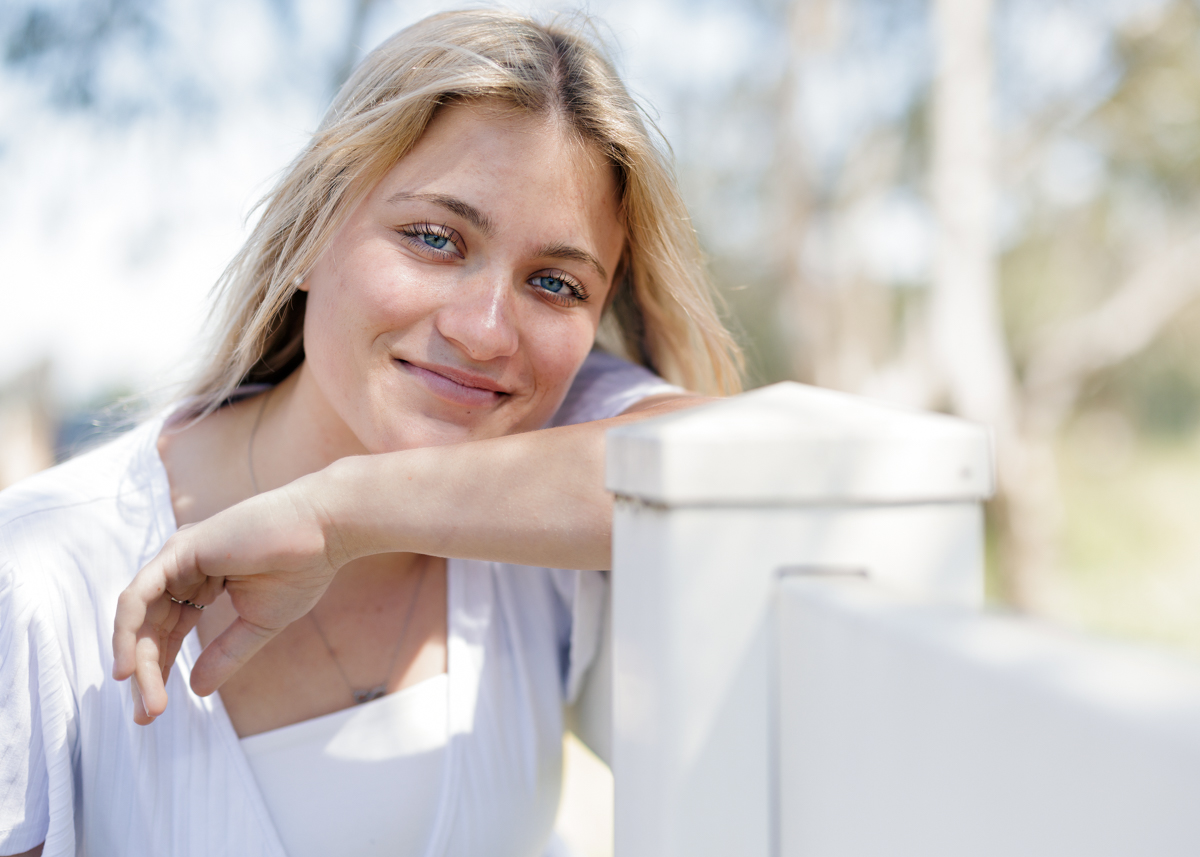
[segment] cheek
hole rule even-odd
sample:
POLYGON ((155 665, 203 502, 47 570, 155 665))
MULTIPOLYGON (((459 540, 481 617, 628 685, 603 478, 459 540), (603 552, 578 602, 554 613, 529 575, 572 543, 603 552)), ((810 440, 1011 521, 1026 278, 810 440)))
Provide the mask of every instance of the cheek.
POLYGON ((536 375, 538 384, 549 400, 546 405, 551 406, 551 413, 557 408, 576 373, 590 351, 594 341, 595 327, 588 319, 572 319, 570 324, 566 324, 551 330, 543 330, 543 334, 530 348, 530 361, 536 375))
POLYGON ((325 276, 313 277, 307 302, 304 329, 305 359, 313 378, 325 397, 347 422, 354 423, 353 414, 364 406, 363 385, 378 363, 375 353, 383 312, 370 280, 344 269, 340 271, 321 271, 325 276))
POLYGON ((346 370, 343 365, 351 350, 349 345, 354 339, 356 324, 353 314, 349 312, 345 301, 340 299, 341 285, 327 281, 310 290, 307 302, 304 326, 305 357, 311 368, 321 376, 340 375, 346 370))
POLYGON ((374 347, 379 336, 409 328, 431 314, 436 289, 417 287, 398 265, 373 264, 374 259, 358 259, 358 264, 326 265, 317 271, 308 297, 305 324, 306 351, 313 357, 343 357, 374 347))

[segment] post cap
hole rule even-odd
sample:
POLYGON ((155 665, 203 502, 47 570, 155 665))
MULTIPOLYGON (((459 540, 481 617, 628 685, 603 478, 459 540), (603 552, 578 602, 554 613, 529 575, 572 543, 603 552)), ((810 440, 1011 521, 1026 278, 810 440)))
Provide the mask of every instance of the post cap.
POLYGON ((992 495, 994 488, 990 434, 987 427, 945 415, 912 411, 853 395, 786 381, 718 402, 610 429, 607 434, 606 487, 617 494, 663 505, 781 504, 877 504, 982 500, 992 495))

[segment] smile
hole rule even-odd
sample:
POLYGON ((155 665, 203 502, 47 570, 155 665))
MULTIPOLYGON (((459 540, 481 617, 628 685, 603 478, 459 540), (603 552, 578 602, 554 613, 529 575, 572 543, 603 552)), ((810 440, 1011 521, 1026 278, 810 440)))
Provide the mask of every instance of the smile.
POLYGON ((489 378, 441 366, 426 368, 402 359, 395 359, 394 362, 431 393, 441 399, 461 406, 482 407, 494 405, 510 394, 489 378))

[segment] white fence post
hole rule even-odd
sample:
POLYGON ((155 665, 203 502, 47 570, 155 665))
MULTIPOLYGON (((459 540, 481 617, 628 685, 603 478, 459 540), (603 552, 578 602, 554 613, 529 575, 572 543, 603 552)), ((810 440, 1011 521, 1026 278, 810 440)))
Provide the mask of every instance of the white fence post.
POLYGON ((974 607, 982 599, 982 518, 979 502, 992 487, 989 440, 983 428, 951 418, 903 411, 850 396, 789 383, 772 386, 705 407, 615 429, 609 432, 607 485, 618 497, 614 526, 612 629, 614 689, 611 761, 616 783, 616 857, 769 857, 778 853, 774 671, 774 608, 780 571, 865 574, 884 585, 974 607))

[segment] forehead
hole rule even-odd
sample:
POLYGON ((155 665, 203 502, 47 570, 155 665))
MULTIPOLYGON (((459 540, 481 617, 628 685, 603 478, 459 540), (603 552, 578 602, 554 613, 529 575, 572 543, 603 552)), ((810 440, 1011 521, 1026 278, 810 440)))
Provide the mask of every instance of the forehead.
POLYGON ((597 145, 585 139, 571 127, 569 120, 554 111, 533 112, 492 99, 465 101, 444 106, 437 110, 417 143, 405 159, 418 155, 426 148, 443 148, 448 145, 470 147, 501 158, 517 149, 550 148, 568 159, 570 168, 583 172, 605 173, 612 179, 612 167, 597 145))
POLYGON ((620 202, 614 167, 595 145, 583 140, 555 115, 532 114, 487 101, 446 106, 437 112, 411 151, 388 171, 372 195, 390 197, 398 192, 464 195, 472 205, 481 206, 493 217, 503 217, 508 210, 533 202, 547 214, 552 213, 561 222, 620 221, 620 202))

